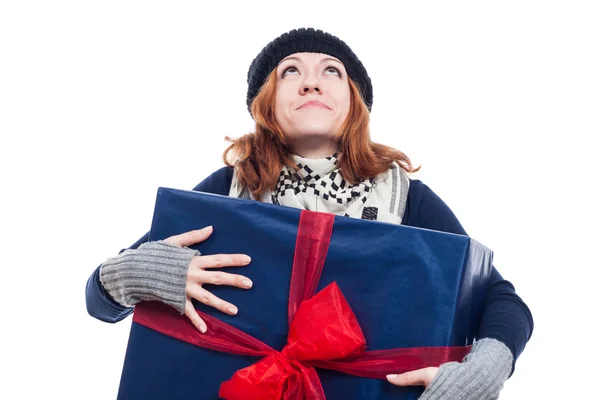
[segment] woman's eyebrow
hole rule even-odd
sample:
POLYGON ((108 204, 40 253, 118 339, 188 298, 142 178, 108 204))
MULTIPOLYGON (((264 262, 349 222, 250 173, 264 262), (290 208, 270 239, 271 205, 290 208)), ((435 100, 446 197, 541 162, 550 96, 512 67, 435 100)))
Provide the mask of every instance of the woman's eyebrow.
MULTIPOLYGON (((294 56, 290 56, 281 60, 279 64, 283 63, 285 61, 290 60, 294 60, 298 62, 303 63, 303 61, 299 58, 294 56)), ((322 59, 321 58, 320 63, 324 63, 328 61, 333 61, 339 63, 343 65, 340 60, 330 57, 326 57, 322 59)))
POLYGON ((323 63, 327 61, 333 61, 343 65, 343 63, 339 60, 335 58, 327 57, 325 58, 324 58, 319 62, 322 63, 323 63))

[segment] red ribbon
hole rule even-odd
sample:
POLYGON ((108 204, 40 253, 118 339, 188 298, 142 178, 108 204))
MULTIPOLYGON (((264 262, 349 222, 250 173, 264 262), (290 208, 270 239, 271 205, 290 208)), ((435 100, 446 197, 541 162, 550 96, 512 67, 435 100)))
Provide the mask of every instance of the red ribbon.
POLYGON ((212 350, 251 356, 265 356, 260 361, 235 373, 232 378, 221 385, 219 396, 228 399, 326 399, 321 384, 314 367, 330 369, 358 376, 382 379, 389 373, 399 373, 431 366, 437 366, 450 361, 459 361, 470 351, 470 346, 446 347, 428 347, 370 351, 365 351, 366 341, 354 314, 335 282, 313 296, 323 268, 333 227, 334 215, 302 210, 300 218, 292 274, 288 309, 289 331, 287 345, 279 352, 264 343, 225 323, 198 310, 208 327, 206 334, 199 333, 186 316, 179 315, 173 307, 157 302, 144 302, 136 305, 133 321, 178 339, 212 350))

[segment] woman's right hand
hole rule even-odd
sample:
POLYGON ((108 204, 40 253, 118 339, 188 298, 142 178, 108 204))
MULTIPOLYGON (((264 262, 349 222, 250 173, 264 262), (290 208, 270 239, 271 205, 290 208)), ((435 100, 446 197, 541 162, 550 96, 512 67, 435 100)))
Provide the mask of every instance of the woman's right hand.
MULTIPOLYGON (((199 331, 205 333, 207 329, 206 323, 198 314, 191 301, 192 298, 228 314, 233 315, 237 314, 237 307, 219 298, 204 288, 203 284, 225 285, 248 289, 252 287, 252 282, 246 276, 210 270, 216 268, 248 265, 251 261, 249 256, 242 254, 215 254, 217 255, 194 256, 188 268, 186 284, 186 297, 185 314, 199 331)), ((210 226, 203 229, 191 231, 164 239, 166 243, 182 247, 189 246, 206 240, 213 233, 213 228, 210 226)))

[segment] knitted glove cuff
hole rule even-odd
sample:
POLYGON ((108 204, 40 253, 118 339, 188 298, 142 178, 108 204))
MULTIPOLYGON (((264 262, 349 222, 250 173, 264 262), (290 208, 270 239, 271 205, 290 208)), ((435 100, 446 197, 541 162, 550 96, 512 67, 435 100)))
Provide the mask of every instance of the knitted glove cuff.
POLYGON ((466 400, 491 400, 499 398, 499 394, 511 372, 513 357, 511 352, 505 344, 495 339, 489 338, 484 338, 475 342, 469 354, 465 356, 462 363, 454 362, 445 363, 440 366, 437 374, 422 395, 419 400, 436 400, 440 399, 451 400, 455 399, 466 400))
POLYGON ((144 243, 136 249, 126 250, 117 256, 109 259, 100 266, 100 281, 107 292, 115 301, 125 307, 131 307, 142 301, 160 301, 172 306, 182 314, 185 313, 187 272, 192 258, 200 253, 196 250, 169 244, 162 241, 144 243))

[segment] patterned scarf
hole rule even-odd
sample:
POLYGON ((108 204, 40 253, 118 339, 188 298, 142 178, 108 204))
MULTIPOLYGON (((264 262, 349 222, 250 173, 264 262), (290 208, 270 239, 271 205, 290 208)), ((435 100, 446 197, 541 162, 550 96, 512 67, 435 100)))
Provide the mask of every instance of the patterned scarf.
MULTIPOLYGON (((403 169, 396 163, 392 164, 390 169, 374 178, 366 179, 354 185, 348 184, 342 177, 338 164, 337 153, 329 157, 317 159, 309 159, 296 155, 292 156, 300 169, 296 172, 286 166, 282 168, 275 190, 262 194, 260 201, 275 204, 314 211, 327 212, 338 215, 361 219, 374 220, 396 224, 400 224, 404 212, 410 180, 403 169)), ((234 173, 229 195, 235 197, 256 200, 249 191, 239 185, 234 173)))

